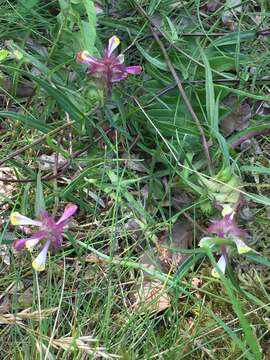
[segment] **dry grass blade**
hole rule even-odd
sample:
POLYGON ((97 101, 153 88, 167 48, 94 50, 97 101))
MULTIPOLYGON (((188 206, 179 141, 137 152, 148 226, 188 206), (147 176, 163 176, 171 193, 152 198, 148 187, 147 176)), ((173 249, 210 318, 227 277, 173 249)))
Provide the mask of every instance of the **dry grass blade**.
POLYGON ((0 324, 7 325, 17 324, 21 325, 23 324, 23 320, 31 320, 38 321, 41 319, 39 318, 44 319, 46 318, 56 311, 57 311, 57 308, 54 308, 50 309, 45 309, 40 312, 38 311, 30 312, 30 309, 26 309, 16 314, 16 315, 8 313, 9 314, 0 314, 0 324))
POLYGON ((120 358, 120 356, 106 352, 106 349, 102 347, 92 347, 88 344, 97 340, 90 336, 82 336, 77 338, 71 337, 63 337, 52 341, 52 345, 56 348, 60 348, 64 350, 72 349, 75 345, 80 351, 82 351, 90 355, 94 358, 113 359, 120 358))

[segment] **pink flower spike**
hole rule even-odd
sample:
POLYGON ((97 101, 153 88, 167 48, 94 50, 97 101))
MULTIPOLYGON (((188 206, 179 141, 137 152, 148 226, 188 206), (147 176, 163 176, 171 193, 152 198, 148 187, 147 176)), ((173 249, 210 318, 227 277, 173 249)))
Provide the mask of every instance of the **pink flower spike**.
POLYGON ((244 237, 246 236, 246 232, 238 227, 235 222, 233 218, 229 215, 225 215, 222 219, 218 220, 214 220, 207 230, 208 233, 212 233, 217 235, 220 237, 227 237, 229 238, 235 236, 240 237, 244 237))
POLYGON ((26 239, 18 239, 14 241, 13 246, 17 251, 24 249, 25 247, 31 252, 35 246, 44 239, 46 242, 44 247, 40 253, 37 257, 33 262, 33 266, 37 271, 41 271, 45 268, 46 256, 49 249, 54 251, 61 247, 64 231, 70 217, 74 215, 78 208, 77 205, 71 203, 66 206, 62 215, 56 223, 53 217, 49 215, 47 211, 42 211, 39 215, 40 221, 32 220, 24 216, 17 213, 11 214, 11 219, 13 224, 15 223, 19 225, 21 224, 21 219, 25 222, 30 225, 35 225, 39 224, 40 230, 32 233, 32 236, 26 239))
POLYGON ((12 245, 13 245, 13 248, 17 251, 22 251, 20 250, 24 249, 25 245, 25 241, 26 243, 25 239, 18 239, 14 241, 12 245))
POLYGON ((111 81, 112 83, 120 81, 126 79, 127 75, 128 77, 127 73, 120 71, 118 71, 114 70, 112 75, 111 77, 111 81))
POLYGON ((129 66, 125 68, 125 71, 129 74, 137 75, 141 73, 142 71, 142 67, 138 65, 133 65, 135 66, 129 66))
POLYGON ((64 210, 64 212, 60 218, 56 223, 56 225, 60 225, 61 223, 65 223, 71 217, 75 214, 78 208, 78 206, 74 204, 70 203, 68 204, 67 204, 64 210))
POLYGON ((128 66, 124 66, 124 55, 120 54, 117 56, 113 54, 114 51, 120 43, 119 37, 114 36, 109 39, 109 43, 107 49, 105 50, 102 58, 98 59, 92 56, 86 51, 82 51, 78 53, 76 57, 77 61, 88 66, 88 70, 87 73, 96 78, 100 80, 106 86, 109 93, 111 93, 113 83, 123 80, 127 78, 129 74, 137 75, 141 73, 142 69, 140 65, 128 66))

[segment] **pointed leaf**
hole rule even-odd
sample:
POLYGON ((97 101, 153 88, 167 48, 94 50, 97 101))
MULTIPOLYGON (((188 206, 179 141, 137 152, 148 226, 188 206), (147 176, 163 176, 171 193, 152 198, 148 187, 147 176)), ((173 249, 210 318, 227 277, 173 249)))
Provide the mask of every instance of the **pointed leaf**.
POLYGON ((41 176, 40 171, 37 176, 36 192, 35 203, 35 214, 37 217, 40 213, 40 212, 45 210, 45 201, 43 191, 43 187, 41 179, 41 176))

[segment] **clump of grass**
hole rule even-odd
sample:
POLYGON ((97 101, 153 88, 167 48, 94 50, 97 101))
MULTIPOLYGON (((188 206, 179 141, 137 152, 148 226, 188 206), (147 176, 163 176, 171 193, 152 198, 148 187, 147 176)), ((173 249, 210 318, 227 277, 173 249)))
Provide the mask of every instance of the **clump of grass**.
POLYGON ((232 9, 230 24, 224 24, 222 18, 229 6, 223 4, 212 13, 205 5, 192 1, 185 4, 176 1, 124 2, 98 2, 103 11, 97 15, 93 1, 48 3, 32 0, 31 6, 20 1, 5 4, 0 21, 2 42, 0 51, 1 119, 1 169, 5 167, 0 184, 1 210, 0 325, 2 358, 54 358, 69 359, 100 358, 147 359, 164 358, 261 359, 269 353, 268 238, 268 147, 267 122, 269 57, 267 47, 268 39, 263 31, 269 27, 266 4, 242 4, 242 12, 232 9), (22 228, 17 232, 8 221, 11 211, 19 211, 28 216, 34 216, 37 173, 40 174, 47 208, 57 217, 67 202, 78 204, 80 210, 70 225, 61 251, 49 256, 46 271, 38 274, 31 269, 31 255, 11 252, 11 242, 28 229, 22 228), (212 278, 209 269, 217 263, 212 252, 197 247, 211 219, 221 216, 219 208, 214 205, 223 193, 223 202, 232 206, 241 198, 242 209, 237 212, 239 224, 250 234, 249 244, 255 251, 241 257, 233 255, 227 274, 219 279, 212 278), (107 96, 103 84, 95 77, 86 75, 86 68, 76 62, 76 53, 85 50, 98 58, 113 34, 121 38, 121 50, 125 55, 127 64, 137 64, 143 67, 142 74, 113 85, 111 96, 107 96), (248 103, 252 113, 245 129, 234 127, 233 134, 225 135, 220 126, 220 121, 230 115, 233 122, 235 113, 227 104, 226 99, 233 94, 239 103, 248 103), (149 301, 142 301, 139 307, 134 306, 134 294, 146 281, 156 283, 161 289, 152 301, 157 302, 165 293, 170 304, 160 311, 154 310, 149 301), (188 246, 174 245, 176 224, 184 219, 190 224, 188 246), (229 192, 224 191, 229 181, 216 175, 227 168, 241 181, 229 192), (183 259, 173 271, 168 262, 168 254, 183 259), (236 147, 244 136, 249 138, 252 148, 236 147), (146 264, 139 260, 146 253, 150 253, 154 264, 146 264))

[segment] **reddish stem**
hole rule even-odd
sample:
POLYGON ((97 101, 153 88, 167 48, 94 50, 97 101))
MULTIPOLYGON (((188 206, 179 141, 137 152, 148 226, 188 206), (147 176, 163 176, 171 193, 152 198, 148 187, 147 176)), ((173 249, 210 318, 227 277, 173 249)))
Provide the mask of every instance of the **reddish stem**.
POLYGON ((241 145, 243 142, 254 137, 261 135, 265 135, 270 134, 270 129, 263 129, 255 131, 254 131, 247 134, 237 140, 231 144, 231 147, 234 149, 241 145))

